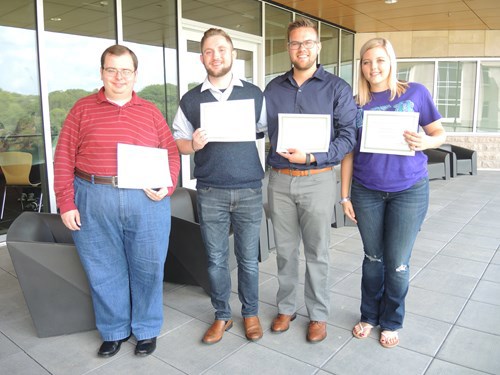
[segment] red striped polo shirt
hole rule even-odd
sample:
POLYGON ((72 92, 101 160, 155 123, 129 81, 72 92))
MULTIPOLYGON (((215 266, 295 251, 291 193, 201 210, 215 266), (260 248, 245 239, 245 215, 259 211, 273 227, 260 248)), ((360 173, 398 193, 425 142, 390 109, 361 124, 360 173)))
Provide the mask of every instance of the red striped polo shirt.
POLYGON ((153 103, 138 97, 134 91, 131 100, 122 107, 107 100, 104 93, 104 87, 99 92, 80 99, 76 103, 70 111, 63 125, 57 145, 54 160, 54 185, 56 197, 56 202, 61 214, 76 208, 74 201, 74 173, 75 167, 87 173, 102 176, 117 176, 117 144, 120 143, 168 149, 169 165, 172 181, 174 187, 169 188, 169 195, 174 191, 177 182, 180 166, 180 159, 177 147, 169 128, 160 110, 153 103))

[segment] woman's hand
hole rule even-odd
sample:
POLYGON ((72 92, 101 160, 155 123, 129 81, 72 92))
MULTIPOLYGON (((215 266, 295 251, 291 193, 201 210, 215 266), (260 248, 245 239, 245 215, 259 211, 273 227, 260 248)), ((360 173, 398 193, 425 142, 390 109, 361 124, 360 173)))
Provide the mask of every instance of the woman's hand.
POLYGON ((355 223, 357 223, 357 221, 355 218, 355 213, 352 204, 352 203, 350 200, 343 203, 342 202, 342 207, 345 215, 351 220, 355 223))

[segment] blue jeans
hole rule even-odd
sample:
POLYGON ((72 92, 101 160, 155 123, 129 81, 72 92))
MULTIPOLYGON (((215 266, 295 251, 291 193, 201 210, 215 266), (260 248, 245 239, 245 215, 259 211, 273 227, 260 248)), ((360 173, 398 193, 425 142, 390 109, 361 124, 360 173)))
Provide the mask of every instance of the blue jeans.
POLYGON ((380 325, 382 330, 396 330, 402 328, 405 311, 405 299, 409 286, 409 263, 413 246, 427 211, 429 200, 429 185, 428 178, 424 178, 406 190, 398 192, 386 192, 370 190, 353 180, 351 191, 352 202, 358 223, 358 227, 363 243, 365 255, 362 270, 362 287, 361 320, 375 326, 380 325))
POLYGON ((215 320, 228 320, 232 317, 229 302, 231 291, 231 281, 229 265, 229 233, 231 227, 234 234, 235 252, 238 268, 238 293, 242 306, 241 312, 243 317, 258 316, 258 286, 259 272, 258 265, 260 228, 262 216, 262 189, 230 189, 200 188, 197 197, 201 231, 205 246, 208 260, 208 271, 211 289, 211 299, 215 312, 215 320))
POLYGON ((75 202, 81 217, 81 229, 72 233, 83 266, 88 277, 92 296, 97 328, 104 342, 123 339, 133 333, 137 340, 141 340, 158 336, 163 322, 163 273, 168 247, 171 220, 170 215, 170 198, 166 197, 160 202, 151 201, 141 189, 118 189, 108 185, 93 184, 76 177, 74 182, 75 190, 75 202))

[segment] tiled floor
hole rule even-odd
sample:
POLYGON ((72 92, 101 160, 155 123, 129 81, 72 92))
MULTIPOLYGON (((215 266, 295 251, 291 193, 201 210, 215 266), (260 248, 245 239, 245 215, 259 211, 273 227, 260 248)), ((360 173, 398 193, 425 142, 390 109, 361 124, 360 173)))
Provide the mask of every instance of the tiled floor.
POLYGON ((232 304, 236 324, 217 345, 205 346, 199 341, 214 316, 208 296, 198 287, 165 284, 164 297, 165 322, 156 352, 151 357, 139 358, 133 355, 133 341, 124 344, 119 354, 109 359, 98 358, 95 353, 100 343, 97 331, 41 339, 37 337, 6 247, 0 247, 0 374, 10 374, 226 374, 500 374, 500 171, 480 171, 477 176, 460 176, 449 181, 431 180, 431 202, 429 212, 413 252, 411 273, 412 277, 404 329, 400 333, 400 347, 385 350, 378 343, 378 330, 373 331, 371 337, 365 340, 353 339, 350 330, 359 317, 360 289, 360 267, 362 259, 362 247, 356 227, 331 228, 332 278, 331 282, 332 310, 328 325, 328 337, 324 342, 313 345, 305 341, 307 314, 303 306, 288 332, 278 335, 269 332, 272 317, 276 314, 275 297, 277 287, 275 257, 273 253, 260 267, 260 299, 261 319, 266 330, 264 338, 254 344, 244 339, 237 295, 233 294, 232 304))

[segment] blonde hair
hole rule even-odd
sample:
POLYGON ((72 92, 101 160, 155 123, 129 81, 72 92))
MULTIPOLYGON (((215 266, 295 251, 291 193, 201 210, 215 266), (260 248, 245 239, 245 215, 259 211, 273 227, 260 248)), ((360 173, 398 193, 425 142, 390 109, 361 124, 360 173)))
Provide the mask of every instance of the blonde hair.
POLYGON ((396 56, 392 45, 386 38, 374 38, 369 40, 361 47, 360 52, 359 72, 357 101, 360 106, 362 106, 371 101, 372 97, 369 83, 364 76, 361 69, 364 55, 368 50, 378 47, 384 48, 390 60, 390 70, 388 78, 388 84, 391 92, 390 97, 391 102, 396 96, 401 96, 406 90, 408 87, 408 83, 398 80, 396 75, 397 71, 397 65, 396 56))

